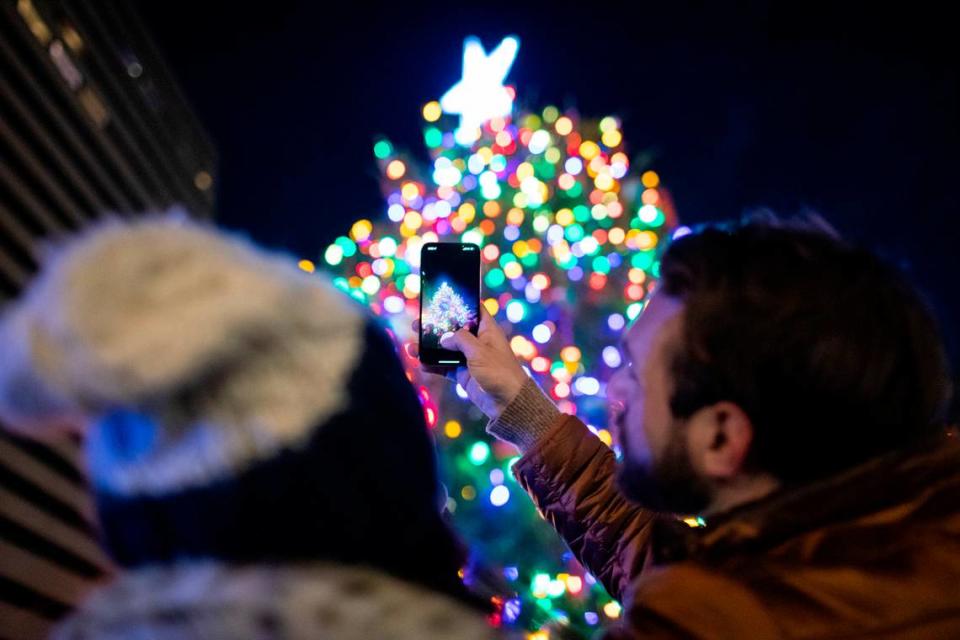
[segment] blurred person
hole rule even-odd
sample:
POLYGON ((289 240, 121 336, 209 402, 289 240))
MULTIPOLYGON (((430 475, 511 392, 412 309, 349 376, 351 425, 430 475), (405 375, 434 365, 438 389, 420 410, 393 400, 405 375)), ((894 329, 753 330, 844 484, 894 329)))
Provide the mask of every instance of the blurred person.
POLYGON ((58 638, 298 637, 427 639, 492 637, 485 610, 458 577, 464 551, 442 517, 435 459, 421 408, 384 330, 322 276, 304 273, 288 258, 271 254, 209 228, 171 217, 156 217, 133 223, 109 222, 84 233, 53 253, 32 285, 0 321, 0 418, 27 430, 78 410, 87 422, 86 451, 104 545, 118 567, 118 578, 98 590, 55 632, 58 638))
POLYGON ((622 341, 625 364, 607 384, 611 429, 622 453, 621 463, 576 417, 561 414, 518 363, 502 330, 484 309, 478 337, 464 330, 444 337, 444 346, 463 351, 469 364, 455 375, 473 401, 489 416, 488 432, 522 450, 514 474, 578 558, 626 608, 620 626, 609 630, 609 638, 959 638, 960 627, 960 444, 941 418, 950 393, 943 348, 931 315, 901 274, 869 252, 849 246, 822 225, 772 220, 706 229, 674 241, 662 257, 660 285, 622 341), (676 514, 701 516, 707 526, 690 529, 676 514))

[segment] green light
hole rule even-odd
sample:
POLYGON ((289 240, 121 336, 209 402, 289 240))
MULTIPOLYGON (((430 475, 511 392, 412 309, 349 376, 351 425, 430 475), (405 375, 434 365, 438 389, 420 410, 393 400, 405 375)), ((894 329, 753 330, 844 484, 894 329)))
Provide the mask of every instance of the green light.
POLYGON ((494 288, 500 287, 505 281, 505 275, 501 269, 497 268, 493 268, 486 274, 485 279, 487 286, 494 288))
POLYGON ((526 254, 520 261, 524 266, 529 268, 534 267, 538 264, 539 260, 539 255, 531 252, 526 254))
POLYGON ((642 309, 642 303, 638 302, 634 302, 627 307, 626 312, 627 317, 631 320, 634 320, 640 313, 642 309))
POLYGON ((430 148, 434 148, 438 147, 442 144, 443 134, 437 127, 427 127, 424 132, 424 136, 425 144, 430 148))
POLYGON ((595 272, 600 273, 605 275, 610 272, 610 263, 607 257, 601 255, 593 258, 592 263, 592 267, 595 272))
POLYGON ((534 130, 539 129, 542 123, 540 118, 535 114, 529 114, 524 121, 525 126, 530 129, 534 130))
POLYGON ((631 258, 631 265, 636 268, 646 271, 650 270, 654 260, 654 251, 640 251, 633 254, 631 258))
MULTIPOLYGON (((542 181, 551 181, 556 175, 556 170, 553 164, 548 161, 546 162, 539 162, 535 164, 535 176, 542 181)), ((557 154, 559 160, 559 151, 557 154)))
POLYGON ((394 152, 391 143, 385 139, 381 139, 376 142, 373 149, 375 157, 379 159, 384 159, 388 157, 394 152))
POLYGON ((662 210, 652 205, 643 205, 638 211, 637 217, 642 223, 651 227, 660 227, 665 221, 665 217, 662 210))
POLYGON ((548 123, 553 123, 559 116, 559 111, 557 107, 551 105, 546 107, 545 107, 542 113, 544 121, 548 123))
POLYGON ((565 192, 569 197, 574 198, 579 197, 583 192, 583 188, 580 182, 575 182, 571 188, 567 189, 565 192))
POLYGON ((658 208, 654 216, 646 223, 651 227, 658 227, 663 225, 665 221, 665 217, 663 212, 658 208))
MULTIPOLYGON (((396 259, 398 260, 394 260, 394 272, 393 274, 395 278, 399 278, 400 276, 404 276, 411 272, 408 264, 406 260, 396 259)), ((400 288, 402 289, 402 285, 400 288)))
POLYGON ((349 284, 347 279, 341 276, 334 278, 333 283, 335 287, 345 292, 349 291, 349 284))
POLYGON ((584 223, 590 221, 591 217, 591 212, 589 208, 582 204, 574 207, 573 210, 574 217, 577 222, 584 223))
POLYGON ((584 228, 579 224, 572 224, 565 228, 564 235, 569 242, 576 242, 580 240, 584 237, 584 228))
POLYGON ((490 456, 490 447, 486 442, 478 441, 471 446, 469 453, 469 457, 472 463, 478 466, 484 464, 490 456))
POLYGON ((506 252, 500 255, 499 262, 500 266, 504 267, 513 262, 517 262, 515 255, 509 252, 506 252))
POLYGON ((501 172, 505 170, 507 165, 507 161, 505 157, 499 154, 496 154, 492 156, 489 166, 491 170, 497 173, 501 172))
POLYGON ((357 246, 351 239, 345 236, 341 236, 335 239, 334 243, 341 248, 344 257, 352 257, 357 252, 357 246))

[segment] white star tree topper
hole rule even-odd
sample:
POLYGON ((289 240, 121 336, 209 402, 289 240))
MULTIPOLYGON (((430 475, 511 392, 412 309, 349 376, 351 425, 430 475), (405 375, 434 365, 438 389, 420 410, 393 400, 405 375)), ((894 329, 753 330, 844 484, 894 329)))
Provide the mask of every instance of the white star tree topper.
POLYGON ((520 40, 513 35, 503 39, 499 45, 488 55, 477 37, 468 37, 464 42, 462 79, 446 92, 440 100, 441 109, 448 114, 460 114, 460 124, 455 133, 457 142, 467 147, 478 138, 477 131, 482 124, 494 118, 507 116, 512 112, 513 98, 503 83, 516 57, 520 40))

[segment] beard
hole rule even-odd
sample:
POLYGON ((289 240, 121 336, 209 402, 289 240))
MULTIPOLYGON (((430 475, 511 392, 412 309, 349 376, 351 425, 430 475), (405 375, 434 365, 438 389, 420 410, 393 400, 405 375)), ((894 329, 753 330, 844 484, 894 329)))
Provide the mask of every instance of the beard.
POLYGON ((627 498, 643 507, 657 512, 676 514, 699 514, 709 506, 710 496, 708 485, 695 473, 685 446, 682 423, 674 423, 670 429, 671 436, 662 454, 651 462, 639 461, 632 456, 626 442, 623 443, 624 456, 617 473, 617 483, 621 491, 627 498))

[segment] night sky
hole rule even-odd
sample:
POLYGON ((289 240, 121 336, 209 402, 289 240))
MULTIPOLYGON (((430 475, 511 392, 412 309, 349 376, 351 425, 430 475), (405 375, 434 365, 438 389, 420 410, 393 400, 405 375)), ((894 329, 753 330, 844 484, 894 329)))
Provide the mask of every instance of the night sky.
POLYGON ((751 208, 768 207, 785 214, 818 210, 848 238, 870 245, 908 270, 935 307, 949 340, 955 367, 958 360, 957 242, 960 237, 958 202, 958 49, 951 21, 943 9, 925 9, 920 3, 834 7, 809 2, 788 10, 779 3, 747 3, 735 8, 689 3, 629 3, 630 10, 603 2, 525 4, 467 3, 344 3, 358 8, 351 13, 335 12, 317 2, 228 2, 140 1, 140 12, 219 150, 218 220, 227 227, 244 229, 261 242, 312 257, 356 218, 381 216, 384 212, 371 145, 380 134, 425 160, 419 108, 459 80, 463 37, 477 34, 489 49, 510 33, 521 37, 520 52, 508 80, 518 88, 518 100, 530 106, 574 106, 585 116, 620 115, 630 155, 648 154, 674 199, 685 224, 738 216, 751 208))

